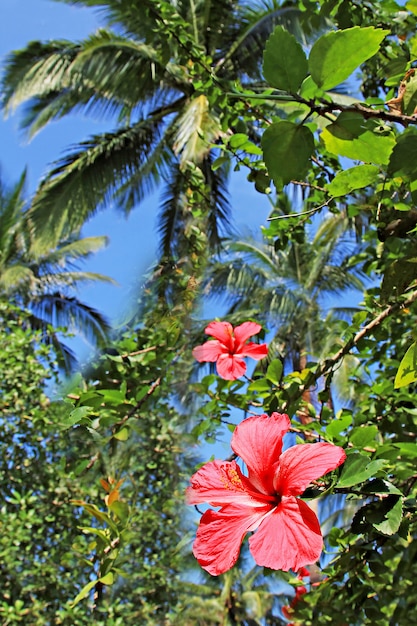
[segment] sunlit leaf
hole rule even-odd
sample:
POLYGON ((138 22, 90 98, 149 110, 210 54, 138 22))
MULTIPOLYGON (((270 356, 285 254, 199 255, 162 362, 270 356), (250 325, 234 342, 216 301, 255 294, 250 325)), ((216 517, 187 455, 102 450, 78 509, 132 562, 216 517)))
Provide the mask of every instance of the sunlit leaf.
POLYGON ((403 511, 402 498, 395 495, 391 495, 383 501, 384 509, 387 509, 384 515, 384 519, 379 522, 374 522, 373 526, 380 532, 387 535, 391 535, 397 532, 403 516, 403 511))
POLYGON ((406 353, 401 361, 395 378, 394 385, 395 388, 399 388, 405 386, 417 381, 417 342, 414 342, 408 349, 406 353))
POLYGON ((313 46, 309 58, 309 69, 315 83, 324 90, 331 89, 347 79, 353 71, 377 52, 382 41, 389 31, 370 27, 363 27, 355 26, 355 27, 328 33, 319 38, 313 46))
POLYGON ((376 474, 385 464, 385 460, 370 460, 368 456, 358 453, 349 455, 343 467, 342 473, 338 483, 338 487, 344 488, 359 484, 365 481, 376 474))
POLYGON ((379 167, 372 165, 360 165, 337 173, 333 180, 327 185, 327 190, 332 197, 340 197, 348 194, 355 190, 364 188, 374 183, 378 179, 379 167))
POLYGON ((373 120, 365 121, 363 117, 358 113, 354 112, 342 112, 335 122, 326 127, 321 133, 321 137, 328 151, 336 155, 375 164, 387 164, 390 158, 391 153, 395 145, 395 139, 392 133, 385 130, 381 131, 380 126, 373 120))

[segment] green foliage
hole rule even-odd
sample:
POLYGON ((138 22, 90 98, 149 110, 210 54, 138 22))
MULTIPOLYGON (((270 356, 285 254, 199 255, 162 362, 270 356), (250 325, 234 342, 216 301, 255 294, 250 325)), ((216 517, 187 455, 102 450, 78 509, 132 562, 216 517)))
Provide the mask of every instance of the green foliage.
POLYGON ((376 29, 372 27, 356 27, 337 31, 325 34, 316 41, 311 50, 308 64, 311 75, 316 84, 322 89, 326 91, 345 81, 352 73, 358 67, 378 52, 382 41, 389 30, 376 29))
MULTIPOLYGON (((71 383, 64 404, 47 401, 43 382, 56 368, 26 320, 5 309, 2 341, 4 444, 2 525, 12 530, 1 545, 2 619, 38 624, 131 623, 263 626, 282 623, 281 605, 288 605, 295 576, 251 568, 246 543, 238 566, 217 580, 198 573, 189 550, 194 518, 184 516, 183 491, 195 461, 188 452, 192 445, 225 439, 247 414, 285 410, 292 417, 292 437, 301 441, 331 441, 347 449, 347 461, 339 470, 310 486, 302 497, 319 500, 327 553, 311 569, 307 592, 294 606, 293 623, 403 626, 415 611, 416 543, 416 345, 413 333, 417 319, 415 115, 416 6, 393 2, 295 2, 291 7, 238 3, 80 0, 74 4, 103 7, 108 26, 79 44, 68 42, 33 43, 8 58, 4 80, 6 108, 29 101, 28 126, 34 132, 78 106, 112 110, 119 122, 114 132, 93 137, 56 165, 40 185, 29 214, 36 229, 71 231, 114 196, 127 211, 163 178, 166 184, 161 214, 161 259, 144 288, 145 300, 140 313, 86 372, 71 383), (225 381, 212 372, 201 378, 192 370, 191 348, 202 341, 203 322, 197 320, 200 284, 211 298, 221 297, 232 324, 250 319, 262 323, 270 354, 243 380, 225 381), (226 174, 232 166, 245 171, 257 190, 270 197, 272 212, 262 240, 222 240, 219 223, 227 217, 226 174)), ((4 212, 3 250, 12 232, 11 213, 4 212)), ((27 269, 15 270, 14 280, 27 281, 27 269)), ((79 259, 84 249, 70 248, 79 259)))

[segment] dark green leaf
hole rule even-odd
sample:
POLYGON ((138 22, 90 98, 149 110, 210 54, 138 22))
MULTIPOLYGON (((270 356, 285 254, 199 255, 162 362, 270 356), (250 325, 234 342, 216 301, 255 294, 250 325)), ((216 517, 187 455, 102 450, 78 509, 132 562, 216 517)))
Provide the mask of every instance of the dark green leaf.
POLYGON ((310 159, 314 149, 314 137, 310 130, 305 126, 297 125, 287 121, 282 121, 270 125, 265 131, 262 137, 262 146, 264 153, 264 157, 267 168, 270 175, 278 189, 292 180, 298 180, 304 178, 308 170, 310 159))
POLYGON ((264 54, 263 72, 266 79, 270 85, 278 89, 292 93, 296 93, 307 75, 308 65, 304 51, 293 35, 292 35, 281 26, 277 26, 267 42, 264 54))
POLYGON ((380 532, 387 535, 391 535, 397 532, 399 528, 402 519, 403 513, 402 498, 397 496, 391 495, 384 502, 384 507, 386 510, 383 521, 378 522, 374 522, 373 526, 380 532))
POLYGON ((274 359, 268 366, 266 374, 266 378, 275 385, 279 385, 281 378, 283 370, 282 362, 278 359, 274 359))
POLYGON ((385 464, 385 460, 378 460, 370 461, 369 457, 366 456, 359 453, 349 455, 344 465, 341 476, 338 482, 338 487, 345 488, 364 482, 369 478, 375 475, 385 464))
POLYGON ((413 181, 417 178, 417 130, 413 128, 409 128, 400 135, 389 159, 388 172, 391 175, 402 176, 413 181))

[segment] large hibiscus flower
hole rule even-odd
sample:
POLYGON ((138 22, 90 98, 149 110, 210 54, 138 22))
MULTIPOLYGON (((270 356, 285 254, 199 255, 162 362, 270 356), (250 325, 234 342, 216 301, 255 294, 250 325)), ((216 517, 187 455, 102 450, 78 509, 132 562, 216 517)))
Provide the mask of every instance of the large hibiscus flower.
POLYGON ((252 336, 260 332, 261 326, 253 322, 246 322, 234 328, 229 322, 219 322, 213 321, 205 329, 205 333, 216 339, 209 341, 202 345, 195 347, 192 352, 197 361, 202 362, 216 362, 217 371, 220 376, 227 380, 235 380, 241 376, 246 372, 246 366, 244 358, 248 356, 257 360, 266 356, 268 352, 268 348, 266 344, 257 344, 253 342, 245 343, 252 336))
POLYGON ((247 464, 248 476, 244 475, 236 462, 214 460, 204 465, 191 477, 191 485, 187 490, 187 500, 189 504, 208 503, 215 507, 222 507, 217 511, 209 509, 202 516, 193 547, 194 554, 201 566, 214 576, 224 573, 236 563, 244 535, 248 532, 256 531, 249 539, 250 550, 257 564, 273 569, 298 571, 300 567, 316 562, 321 554, 323 543, 319 522, 315 514, 304 501, 296 497, 302 494, 311 482, 342 464, 346 457, 343 449, 330 443, 298 444, 282 452, 282 440, 290 425, 288 415, 274 413, 270 416, 264 415, 248 418, 238 425, 232 437, 232 449, 247 464))

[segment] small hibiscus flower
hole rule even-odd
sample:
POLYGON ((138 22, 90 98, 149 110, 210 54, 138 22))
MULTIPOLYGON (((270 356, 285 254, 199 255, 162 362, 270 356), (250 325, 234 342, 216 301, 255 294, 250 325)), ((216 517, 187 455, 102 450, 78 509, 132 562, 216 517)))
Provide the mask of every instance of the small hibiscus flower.
POLYGON ((245 343, 250 337, 260 332, 261 326, 253 322, 246 322, 234 328, 229 322, 219 322, 213 321, 205 329, 205 333, 216 339, 209 341, 202 345, 195 347, 192 352, 196 360, 200 362, 216 362, 217 371, 220 376, 227 380, 235 380, 241 376, 246 372, 246 366, 244 358, 248 356, 257 360, 264 358, 268 352, 268 346, 265 344, 257 344, 253 342, 245 343))
POLYGON ((241 543, 246 533, 257 530, 249 539, 249 547, 256 563, 261 566, 287 571, 291 569, 295 571, 318 560, 322 550, 323 540, 317 516, 304 501, 296 497, 302 494, 311 482, 342 464, 347 456, 342 448, 330 443, 298 444, 282 452, 282 440, 290 425, 289 417, 284 414, 273 413, 270 417, 264 415, 248 418, 238 425, 233 434, 231 446, 235 453, 246 463, 249 476, 245 476, 236 462, 214 460, 204 465, 191 477, 191 485, 187 490, 187 500, 189 504, 208 503, 215 507, 222 507, 217 511, 209 509, 202 515, 193 548, 193 552, 201 566, 213 575, 219 575, 230 569, 238 559, 241 543))

